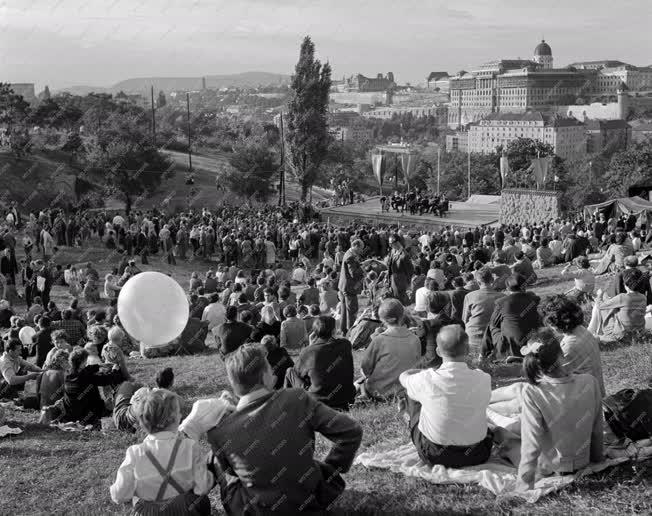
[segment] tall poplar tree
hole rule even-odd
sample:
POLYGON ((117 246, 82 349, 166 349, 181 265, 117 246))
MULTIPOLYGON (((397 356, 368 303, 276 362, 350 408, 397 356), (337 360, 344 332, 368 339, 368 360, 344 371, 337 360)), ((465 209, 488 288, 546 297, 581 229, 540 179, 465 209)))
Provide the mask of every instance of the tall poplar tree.
POLYGON ((331 68, 328 62, 322 65, 314 56, 315 47, 309 36, 306 36, 302 42, 299 59, 292 78, 290 96, 288 104, 286 140, 288 145, 288 160, 301 188, 301 199, 305 201, 309 190, 315 181, 320 167, 328 152, 330 136, 327 125, 327 116, 331 78, 331 68))

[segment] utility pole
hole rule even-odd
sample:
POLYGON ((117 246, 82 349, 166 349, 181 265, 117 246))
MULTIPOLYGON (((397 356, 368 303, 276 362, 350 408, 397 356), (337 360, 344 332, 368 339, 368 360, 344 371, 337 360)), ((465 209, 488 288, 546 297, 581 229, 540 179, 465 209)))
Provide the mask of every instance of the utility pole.
POLYGON ((281 164, 280 168, 279 189, 279 198, 278 202, 279 206, 285 205, 285 158, 284 133, 283 110, 280 113, 280 123, 279 127, 280 131, 281 149, 281 164))
POLYGON ((188 152, 189 168, 189 172, 192 172, 192 165, 191 142, 191 135, 190 112, 190 103, 189 94, 188 91, 186 95, 187 99, 187 120, 188 142, 188 152))
POLYGON ((152 84, 151 87, 151 100, 152 122, 152 138, 153 146, 156 147, 156 129, 155 114, 154 93, 154 89, 152 84))

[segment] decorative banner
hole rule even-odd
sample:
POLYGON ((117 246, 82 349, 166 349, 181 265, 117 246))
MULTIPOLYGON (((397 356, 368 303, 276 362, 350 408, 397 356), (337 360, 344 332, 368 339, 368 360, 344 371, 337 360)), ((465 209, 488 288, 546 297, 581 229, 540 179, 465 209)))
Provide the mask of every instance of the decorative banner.
POLYGON ((405 179, 409 184, 409 180, 413 173, 416 166, 417 160, 417 154, 413 153, 406 153, 401 155, 401 163, 405 179))
POLYGON ((385 162, 384 157, 382 153, 373 153, 371 157, 372 159, 372 164, 373 172, 380 186, 382 186, 385 170, 385 162))
POLYGON ((506 179, 507 175, 511 172, 509 165, 508 157, 504 154, 503 154, 500 159, 500 172, 503 184, 504 186, 506 179))
POLYGON ((549 169, 552 161, 552 157, 545 157, 543 158, 537 158, 532 160, 531 168, 534 172, 537 188, 538 189, 544 185, 546 181, 548 174, 549 169))

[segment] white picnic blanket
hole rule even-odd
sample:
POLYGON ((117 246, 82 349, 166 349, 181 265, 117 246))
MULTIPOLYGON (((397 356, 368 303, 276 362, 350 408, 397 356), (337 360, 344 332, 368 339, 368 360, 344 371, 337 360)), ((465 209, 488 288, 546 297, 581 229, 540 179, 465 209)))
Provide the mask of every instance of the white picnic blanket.
POLYGON ((534 489, 526 491, 516 491, 517 468, 507 461, 493 455, 486 464, 458 469, 436 465, 431 467, 421 461, 413 444, 402 441, 386 442, 373 447, 357 456, 353 464, 371 468, 386 469, 394 473, 399 473, 407 476, 421 478, 435 484, 478 484, 501 498, 520 498, 529 503, 533 503, 543 496, 556 491, 584 476, 630 460, 642 460, 652 457, 652 440, 648 439, 634 443, 630 442, 617 446, 607 446, 605 452, 607 459, 600 464, 591 464, 577 473, 568 475, 544 477, 537 480, 534 489))

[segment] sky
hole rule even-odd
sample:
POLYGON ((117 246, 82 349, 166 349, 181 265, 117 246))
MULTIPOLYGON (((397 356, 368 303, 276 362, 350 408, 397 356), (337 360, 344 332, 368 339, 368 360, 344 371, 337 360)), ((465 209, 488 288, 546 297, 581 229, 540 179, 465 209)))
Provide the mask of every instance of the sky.
POLYGON ((458 0, 452 3, 436 0, 29 0, 0 0, 0 82, 34 82, 38 93, 47 83, 52 90, 73 85, 109 86, 127 78, 157 76, 197 76, 255 71, 291 74, 298 57, 298 49, 304 35, 312 36, 319 60, 331 62, 334 78, 360 73, 369 76, 392 71, 398 83, 420 83, 432 71, 458 72, 497 58, 528 58, 543 36, 551 46, 556 65, 561 67, 578 60, 617 59, 637 65, 652 65, 651 0, 537 0, 458 0))

